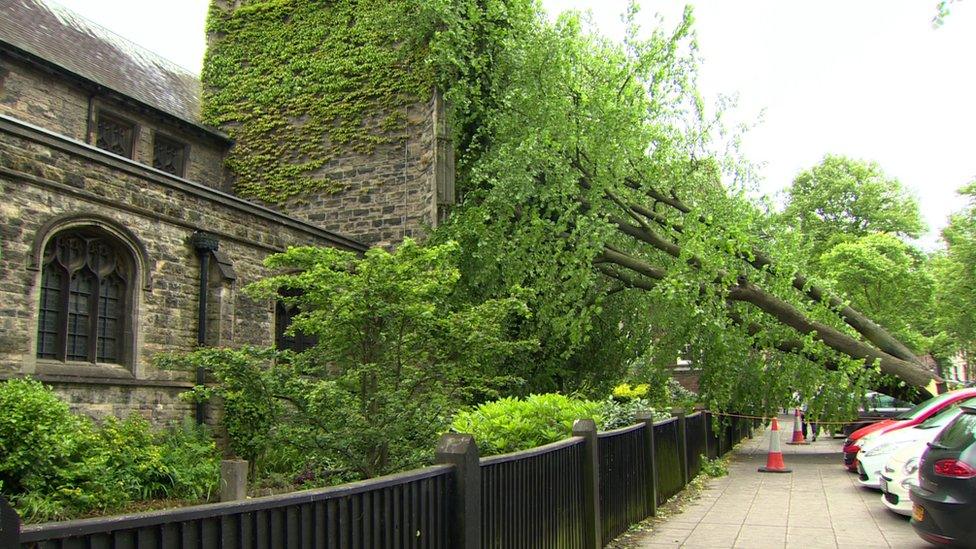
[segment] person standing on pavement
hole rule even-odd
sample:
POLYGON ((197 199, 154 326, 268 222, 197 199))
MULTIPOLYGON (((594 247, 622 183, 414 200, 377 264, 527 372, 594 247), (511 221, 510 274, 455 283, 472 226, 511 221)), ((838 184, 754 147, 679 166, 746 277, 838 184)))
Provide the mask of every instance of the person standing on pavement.
MULTIPOLYGON (((806 400, 801 407, 801 420, 804 439, 808 439, 808 426, 809 404, 806 400)), ((819 427, 816 421, 810 421, 809 424, 813 442, 817 441, 819 427)))

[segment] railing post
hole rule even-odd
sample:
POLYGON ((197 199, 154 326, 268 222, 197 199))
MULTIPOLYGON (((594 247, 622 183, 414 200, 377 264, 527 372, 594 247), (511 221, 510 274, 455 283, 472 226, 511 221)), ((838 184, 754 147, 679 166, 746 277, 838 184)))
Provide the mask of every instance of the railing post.
POLYGON ((455 465, 455 484, 454 501, 452 507, 454 511, 454 547, 466 549, 479 549, 481 545, 481 473, 478 448, 472 435, 465 434, 447 433, 442 436, 437 445, 435 453, 436 463, 455 465))
POLYGON ((649 508, 652 516, 656 516, 657 502, 657 465, 655 457, 654 422, 654 417, 652 412, 644 411, 636 413, 636 420, 643 423, 645 432, 644 441, 644 450, 647 457, 645 461, 645 465, 647 469, 646 474, 649 480, 648 486, 646 488, 646 496, 650 503, 649 508))
POLYGON ((21 525, 19 516, 3 497, 0 497, 0 547, 13 549, 20 546, 20 527, 21 525))
POLYGON ((687 485, 689 481, 689 468, 687 452, 687 433, 686 412, 682 409, 676 408, 671 411, 673 417, 677 418, 679 452, 681 460, 683 485, 687 485))
POLYGON ((706 459, 711 459, 711 456, 709 448, 709 438, 708 433, 710 422, 710 412, 702 407, 701 411, 703 428, 702 429, 704 455, 706 459))
POLYGON ((583 541, 583 547, 590 549, 600 549, 602 545, 602 535, 600 509, 599 451, 596 425, 593 419, 576 419, 573 425, 572 434, 584 438, 583 476, 582 480, 583 484, 585 530, 586 534, 583 541))

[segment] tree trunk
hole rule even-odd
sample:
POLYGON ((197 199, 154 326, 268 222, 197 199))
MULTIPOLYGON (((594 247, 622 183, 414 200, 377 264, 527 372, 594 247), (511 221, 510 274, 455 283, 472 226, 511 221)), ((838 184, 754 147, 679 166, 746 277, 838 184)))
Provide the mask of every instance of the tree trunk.
MULTIPOLYGON (((868 364, 877 363, 882 371, 896 376, 914 386, 926 389, 932 381, 942 381, 936 375, 916 363, 910 362, 877 349, 825 324, 811 320, 802 312, 787 302, 743 279, 729 289, 729 299, 749 303, 770 315, 778 321, 805 335, 813 334, 823 343, 836 351, 856 359, 864 359, 868 364)), ((666 275, 666 271, 608 246, 597 259, 598 267, 606 274, 613 275, 605 264, 611 263, 653 280, 662 280, 666 275)), ((635 227, 617 219, 616 224, 621 231, 674 257, 680 257, 680 247, 666 241, 645 228, 635 227)), ((693 258, 690 263, 697 263, 693 258)), ((632 286, 639 286, 631 281, 632 286)))
POLYGON ((749 303, 769 314, 779 321, 803 334, 813 334, 826 345, 835 350, 856 359, 865 359, 867 363, 877 363, 882 371, 895 376, 917 387, 925 388, 933 381, 940 380, 935 374, 923 368, 918 364, 901 359, 863 343, 827 325, 808 319, 805 315, 790 304, 760 289, 751 283, 742 281, 729 289, 729 298, 749 303))

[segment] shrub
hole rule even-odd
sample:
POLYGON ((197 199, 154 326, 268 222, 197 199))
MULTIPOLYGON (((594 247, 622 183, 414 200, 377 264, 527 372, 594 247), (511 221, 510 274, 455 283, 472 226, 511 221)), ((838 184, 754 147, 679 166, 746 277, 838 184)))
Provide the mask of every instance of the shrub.
POLYGON ((647 399, 635 398, 624 401, 613 398, 601 402, 602 406, 601 414, 603 419, 603 428, 607 430, 633 425, 636 421, 636 415, 640 412, 648 412, 652 413, 655 421, 660 421, 671 417, 669 411, 665 411, 655 408, 653 403, 647 399))
POLYGON ((689 412, 701 401, 698 394, 687 389, 673 378, 669 378, 667 386, 671 407, 681 408, 689 412))
POLYGON ((612 389, 612 397, 620 401, 629 401, 633 400, 646 399, 649 393, 650 385, 646 383, 638 384, 632 386, 628 383, 621 383, 612 389))
POLYGON ((0 384, 0 457, 0 481, 8 492, 17 492, 40 482, 39 473, 53 470, 73 460, 76 448, 84 438, 85 426, 69 410, 68 406, 39 382, 25 379, 13 379, 0 384))
POLYGON ((168 489, 168 497, 180 499, 199 500, 208 500, 219 487, 221 453, 207 428, 187 419, 181 425, 161 432, 157 436, 161 451, 161 460, 170 477, 170 485, 168 489))
POLYGON ((573 421, 582 418, 591 418, 601 425, 603 404, 599 402, 572 398, 559 394, 545 394, 531 395, 523 399, 511 397, 500 399, 482 404, 470 410, 460 412, 454 416, 451 426, 453 431, 473 434, 483 456, 527 449, 558 441, 571 435, 573 421))
POLYGON ((318 344, 300 353, 270 349, 201 349, 191 353, 158 357, 160 366, 181 369, 207 368, 218 383, 194 389, 194 398, 221 397, 224 407, 223 421, 235 453, 255 462, 252 479, 293 474, 305 482, 380 475, 430 463, 438 434, 447 428, 447 419, 460 406, 518 383, 504 368, 505 358, 536 348, 536 342, 512 338, 510 326, 529 313, 523 303, 514 297, 471 303, 459 298, 456 289, 460 274, 456 265, 457 244, 423 245, 407 239, 393 252, 374 247, 362 256, 333 248, 291 248, 266 260, 266 265, 281 273, 247 286, 248 295, 257 299, 280 300, 298 311, 287 331, 317 338, 318 344))
POLYGON ((83 514, 121 507, 133 501, 155 498, 199 498, 208 496, 219 481, 219 454, 214 443, 202 429, 191 426, 159 433, 153 431, 148 422, 140 416, 132 416, 124 420, 109 418, 99 427, 86 417, 71 413, 66 405, 50 389, 33 380, 10 380, 0 384, 0 454, 0 490, 11 502, 24 520, 30 522, 69 518, 83 514))

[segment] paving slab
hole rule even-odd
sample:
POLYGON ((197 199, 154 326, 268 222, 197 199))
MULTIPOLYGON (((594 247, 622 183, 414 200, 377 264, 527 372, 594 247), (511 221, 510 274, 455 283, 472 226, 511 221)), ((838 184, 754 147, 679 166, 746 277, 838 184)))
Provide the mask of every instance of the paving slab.
POLYGON ((929 547, 913 531, 906 518, 888 511, 881 502, 879 492, 862 488, 854 475, 843 469, 841 456, 842 440, 822 437, 808 445, 786 445, 791 438, 792 418, 783 416, 780 420, 781 446, 786 464, 794 472, 787 474, 762 474, 756 469, 765 464, 771 431, 757 431, 755 437, 736 448, 731 459, 728 476, 708 481, 700 497, 634 541, 634 547, 645 548, 675 547, 721 549, 725 548, 838 549, 853 547, 861 549, 878 548, 919 549, 929 547))

